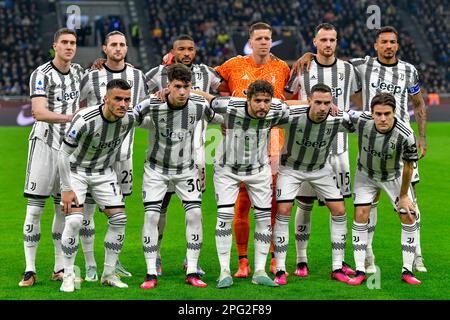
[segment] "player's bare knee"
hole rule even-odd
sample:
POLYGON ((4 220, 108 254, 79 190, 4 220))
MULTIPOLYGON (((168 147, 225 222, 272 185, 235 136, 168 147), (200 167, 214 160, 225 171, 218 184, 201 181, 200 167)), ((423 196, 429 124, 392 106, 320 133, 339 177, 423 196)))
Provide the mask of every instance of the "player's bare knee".
POLYGON ((329 209, 332 216, 342 216, 346 214, 345 206, 343 201, 337 201, 339 202, 331 201, 327 201, 326 204, 329 209))
POLYGON ((370 212, 370 205, 368 206, 359 206, 355 207, 355 215, 354 220, 358 223, 368 223, 370 212))
POLYGON ((277 202, 277 213, 284 216, 290 216, 291 214, 292 209, 293 205, 293 201, 288 201, 290 202, 277 202))
POLYGON ((399 213, 399 215, 400 219, 403 224, 412 224, 416 222, 416 218, 415 215, 406 213, 399 213))

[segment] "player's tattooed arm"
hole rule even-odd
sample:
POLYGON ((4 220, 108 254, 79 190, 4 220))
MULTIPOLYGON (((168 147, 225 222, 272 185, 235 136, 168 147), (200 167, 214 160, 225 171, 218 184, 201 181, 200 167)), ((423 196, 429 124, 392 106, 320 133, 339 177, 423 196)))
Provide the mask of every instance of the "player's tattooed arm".
POLYGON ((421 92, 410 96, 413 106, 414 116, 418 125, 419 137, 417 146, 420 152, 419 159, 423 158, 426 154, 427 147, 426 140, 426 122, 427 118, 425 104, 423 97, 421 92))
POLYGON ((37 121, 41 121, 51 123, 64 123, 72 121, 73 115, 71 114, 61 114, 50 111, 47 107, 48 101, 46 97, 42 97, 38 96, 39 97, 33 97, 31 101, 32 107, 32 115, 37 121))

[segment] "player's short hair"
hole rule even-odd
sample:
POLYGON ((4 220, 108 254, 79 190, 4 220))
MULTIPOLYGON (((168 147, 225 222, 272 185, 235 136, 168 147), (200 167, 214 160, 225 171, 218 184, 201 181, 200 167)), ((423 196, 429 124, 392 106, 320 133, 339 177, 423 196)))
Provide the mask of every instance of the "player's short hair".
POLYGON ((377 94, 372 98, 370 106, 371 112, 373 112, 374 106, 377 105, 388 105, 392 107, 394 112, 395 112, 396 106, 396 102, 395 97, 391 94, 386 92, 382 92, 377 94))
POLYGON ((316 92, 328 93, 332 94, 332 92, 331 88, 327 85, 322 83, 318 83, 311 88, 310 93, 308 97, 312 97, 312 95, 316 92))
POLYGON ((127 42, 126 35, 121 32, 117 30, 113 30, 115 31, 110 32, 105 36, 104 45, 106 46, 108 43, 108 41, 110 37, 115 35, 119 35, 123 36, 125 40, 125 44, 128 45, 127 42))
POLYGON ((72 35, 76 38, 77 38, 77 35, 75 31, 71 29, 67 28, 61 28, 55 32, 54 35, 54 42, 56 43, 61 35, 67 34, 71 34, 72 35))
POLYGON ((398 39, 398 31, 392 26, 384 26, 377 30, 376 35, 376 41, 377 41, 380 35, 380 34, 385 33, 394 33, 398 39))
POLYGON ((123 90, 130 90, 131 88, 130 84, 125 80, 121 79, 112 79, 114 80, 110 80, 107 84, 107 92, 115 88, 117 88, 123 90))
POLYGON ((256 80, 250 84, 247 90, 247 100, 251 100, 253 96, 259 93, 266 93, 270 95, 272 98, 274 95, 274 89, 271 83, 265 80, 256 80))
POLYGON ((169 82, 171 82, 175 80, 177 80, 181 81, 185 83, 188 83, 192 81, 192 73, 190 69, 184 65, 180 63, 176 63, 167 67, 167 73, 169 82))
POLYGON ((333 24, 329 23, 320 23, 320 24, 316 26, 315 30, 315 34, 316 36, 321 29, 328 30, 335 30, 337 33, 337 30, 335 26, 333 24))
POLYGON ((262 22, 257 22, 250 26, 249 31, 249 36, 250 38, 253 34, 255 30, 270 30, 270 32, 272 32, 272 28, 269 24, 262 22))
POLYGON ((175 46, 175 44, 177 41, 188 40, 186 41, 191 41, 195 43, 194 39, 189 35, 185 34, 180 34, 182 35, 177 36, 174 40, 172 44, 172 48, 176 47, 175 46))

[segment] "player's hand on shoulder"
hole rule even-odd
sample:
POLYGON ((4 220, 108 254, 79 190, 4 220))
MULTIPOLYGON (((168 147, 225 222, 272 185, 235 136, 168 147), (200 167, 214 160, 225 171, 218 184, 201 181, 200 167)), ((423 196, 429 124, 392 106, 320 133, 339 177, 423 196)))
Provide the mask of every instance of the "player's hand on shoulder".
POLYGON ((157 99, 161 100, 162 102, 166 102, 166 97, 169 93, 169 89, 167 87, 154 93, 154 97, 157 99))
POLYGON ((315 56, 316 55, 310 52, 307 52, 295 62, 292 68, 295 69, 296 67, 298 74, 303 75, 303 73, 305 69, 309 71, 310 69, 311 62, 315 56))
POLYGON ((97 58, 91 66, 91 69, 95 70, 99 70, 103 69, 103 64, 106 63, 106 59, 102 58, 97 58))

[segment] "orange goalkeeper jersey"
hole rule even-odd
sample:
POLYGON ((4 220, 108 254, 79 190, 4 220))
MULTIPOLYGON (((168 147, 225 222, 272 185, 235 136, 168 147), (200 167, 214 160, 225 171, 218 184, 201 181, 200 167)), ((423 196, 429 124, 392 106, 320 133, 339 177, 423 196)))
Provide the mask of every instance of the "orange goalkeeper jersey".
MULTIPOLYGON (((285 101, 284 93, 284 87, 288 80, 290 71, 287 63, 271 54, 270 61, 265 64, 256 64, 251 56, 237 56, 228 60, 221 65, 215 68, 215 69, 227 83, 229 89, 232 96, 241 97, 245 98, 248 86, 255 80, 265 80, 271 83, 274 88, 274 97, 285 101)), ((271 132, 271 138, 269 146, 269 155, 274 156, 278 156, 283 145, 283 134, 282 129, 275 128, 271 132)))

